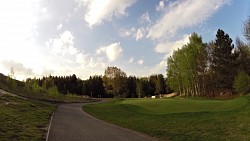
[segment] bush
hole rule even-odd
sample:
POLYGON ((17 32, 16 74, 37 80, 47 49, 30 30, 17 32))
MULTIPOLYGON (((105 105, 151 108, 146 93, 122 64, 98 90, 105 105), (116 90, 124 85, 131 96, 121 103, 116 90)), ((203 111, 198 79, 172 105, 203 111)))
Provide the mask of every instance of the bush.
POLYGON ((246 94, 250 92, 250 77, 246 72, 242 71, 240 71, 235 78, 234 85, 234 87, 236 91, 237 92, 241 94, 246 94))

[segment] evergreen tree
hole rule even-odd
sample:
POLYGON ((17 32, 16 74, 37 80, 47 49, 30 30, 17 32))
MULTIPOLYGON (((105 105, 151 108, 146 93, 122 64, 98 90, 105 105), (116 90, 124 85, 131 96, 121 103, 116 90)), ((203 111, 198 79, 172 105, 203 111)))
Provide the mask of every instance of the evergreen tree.
POLYGON ((229 37, 230 36, 223 31, 224 30, 218 29, 216 36, 215 43, 215 47, 212 53, 212 62, 211 67, 213 74, 213 79, 215 79, 215 88, 217 92, 227 92, 232 93, 232 86, 234 79, 234 78, 236 71, 236 66, 235 68, 236 62, 236 54, 233 53, 234 46, 232 43, 232 39, 229 37))
POLYGON ((158 74, 157 77, 156 85, 156 89, 155 93, 158 94, 164 94, 165 92, 165 83, 164 76, 162 74, 158 74))
POLYGON ((135 76, 129 76, 127 82, 128 95, 129 93, 128 97, 134 98, 137 97, 136 92, 136 82, 137 80, 135 76))

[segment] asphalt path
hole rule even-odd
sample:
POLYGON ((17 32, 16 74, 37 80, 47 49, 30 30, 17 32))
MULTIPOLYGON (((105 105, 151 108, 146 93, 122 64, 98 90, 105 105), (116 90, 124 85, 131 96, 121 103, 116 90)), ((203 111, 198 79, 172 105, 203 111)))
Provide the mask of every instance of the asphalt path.
POLYGON ((147 136, 131 130, 122 128, 112 124, 110 124, 95 118, 91 116, 82 110, 81 108, 84 104, 76 103, 74 104, 64 104, 58 105, 58 107, 53 116, 51 123, 50 129, 48 133, 48 137, 47 140, 50 141, 156 141, 156 139, 147 136))

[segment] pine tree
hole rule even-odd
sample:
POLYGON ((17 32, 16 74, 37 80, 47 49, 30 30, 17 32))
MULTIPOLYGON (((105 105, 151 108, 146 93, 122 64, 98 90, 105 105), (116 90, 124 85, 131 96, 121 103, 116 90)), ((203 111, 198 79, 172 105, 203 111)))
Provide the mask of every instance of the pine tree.
POLYGON ((236 56, 233 52, 234 46, 232 43, 233 42, 229 35, 224 32, 223 30, 219 29, 218 30, 216 36, 215 43, 215 47, 212 53, 212 62, 211 67, 213 75, 213 79, 215 79, 215 83, 216 91, 219 92, 228 92, 232 93, 232 86, 234 79, 234 78, 236 71, 235 66, 236 56))

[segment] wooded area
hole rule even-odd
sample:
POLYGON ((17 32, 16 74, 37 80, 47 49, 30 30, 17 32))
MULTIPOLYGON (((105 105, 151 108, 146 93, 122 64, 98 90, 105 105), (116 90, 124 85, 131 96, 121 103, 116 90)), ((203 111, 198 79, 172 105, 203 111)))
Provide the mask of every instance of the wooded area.
POLYGON ((105 76, 91 76, 86 80, 82 80, 74 74, 70 76, 52 76, 44 77, 41 79, 26 79, 26 85, 33 91, 37 91, 35 90, 41 89, 58 92, 62 94, 69 94, 84 95, 90 97, 100 98, 107 97, 133 98, 142 97, 148 97, 154 95, 162 94, 172 92, 166 85, 166 80, 162 74, 152 75, 149 77, 138 78, 134 76, 127 77, 126 73, 116 67, 107 67, 105 71, 105 76))
POLYGON ((202 37, 195 33, 193 33, 189 39, 189 43, 185 45, 181 48, 175 51, 174 51, 173 55, 168 58, 167 77, 168 79, 167 84, 169 84, 170 88, 177 92, 182 96, 209 96, 228 95, 232 95, 237 93, 244 94, 250 92, 250 81, 249 77, 250 73, 250 47, 237 37, 236 42, 235 40, 236 47, 234 47, 232 39, 223 30, 219 29, 217 32, 215 40, 208 43, 203 43, 202 37))

